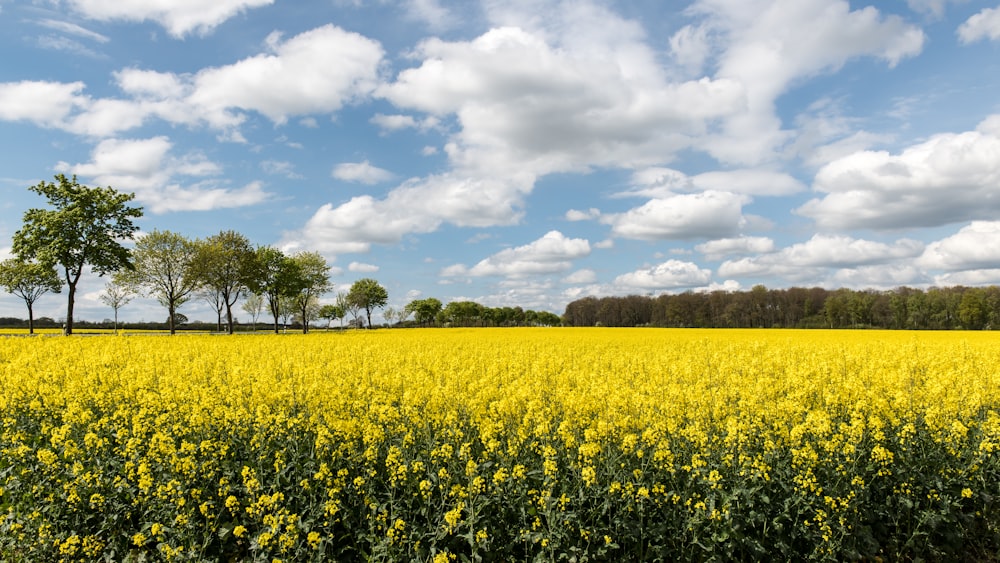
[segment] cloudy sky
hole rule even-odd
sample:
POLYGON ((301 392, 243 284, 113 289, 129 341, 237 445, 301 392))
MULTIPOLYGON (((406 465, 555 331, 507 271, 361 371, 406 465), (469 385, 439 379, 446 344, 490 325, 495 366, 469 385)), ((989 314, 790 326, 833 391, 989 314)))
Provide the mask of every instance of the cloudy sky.
MULTIPOLYGON (((583 296, 791 286, 872 287, 1000 284, 1000 7, 995 0, 918 0, 874 2, 833 0, 588 0, 218 0, 208 3, 197 0, 0 0, 0 192, 0 255, 7 255, 25 209, 45 203, 26 188, 59 173, 76 174, 83 183, 133 192, 146 212, 139 225, 203 238, 228 228, 242 232, 255 244, 320 252, 328 258, 339 290, 364 276, 385 284, 394 307, 423 296, 562 312, 567 302, 583 296)), ((112 315, 97 299, 105 281, 91 275, 82 284, 77 316, 99 321, 112 315)), ((150 300, 136 300, 121 312, 125 318, 153 320, 166 314, 150 300)), ((63 297, 45 296, 37 313, 57 318, 64 314, 63 297)), ((0 315, 25 315, 23 301, 0 296, 0 315)), ((190 318, 213 318, 209 306, 193 301, 182 309, 190 318)))

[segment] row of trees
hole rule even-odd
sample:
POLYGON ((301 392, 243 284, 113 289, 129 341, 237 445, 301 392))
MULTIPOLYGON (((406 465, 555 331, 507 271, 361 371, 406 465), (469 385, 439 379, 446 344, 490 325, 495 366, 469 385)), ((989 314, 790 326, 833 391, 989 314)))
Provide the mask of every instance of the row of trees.
POLYGON ((453 301, 444 306, 436 297, 411 301, 405 308, 401 320, 405 320, 412 313, 415 323, 420 326, 494 326, 498 327, 519 326, 559 326, 563 320, 556 314, 546 311, 525 310, 520 307, 488 307, 472 301, 453 301))
POLYGON ((955 287, 922 289, 903 287, 885 291, 811 288, 770 289, 758 284, 748 291, 736 292, 717 291, 701 293, 689 292, 674 295, 609 297, 588 297, 569 303, 563 316, 564 325, 575 326, 731 327, 834 328, 934 329, 939 330, 960 329, 979 330, 1000 328, 1000 287, 955 287))
MULTIPOLYGON (((33 304, 45 293, 58 293, 67 287, 67 309, 64 328, 65 335, 73 333, 75 294, 83 272, 88 266, 100 276, 111 275, 100 298, 114 310, 116 327, 118 311, 136 295, 152 297, 167 309, 169 331, 175 333, 181 305, 200 295, 216 309, 220 331, 224 314, 228 333, 234 332, 233 306, 245 297, 244 310, 258 314, 265 305, 274 320, 274 331, 279 331, 279 318, 293 311, 305 331, 320 312, 319 297, 332 290, 329 265, 318 252, 301 252, 289 255, 271 246, 253 247, 245 236, 231 229, 198 241, 174 232, 154 230, 137 239, 132 249, 124 245, 135 238, 138 228, 133 221, 142 216, 142 208, 129 205, 135 194, 122 194, 110 188, 90 188, 59 174, 56 183, 43 182, 28 189, 46 198, 50 208, 27 210, 23 227, 13 236, 13 258, 0 263, 0 286, 26 301, 30 333, 34 330, 33 304)), ((385 306, 389 295, 377 281, 366 278, 355 283, 349 292, 338 297, 344 306, 365 309, 370 327, 372 310, 385 306)))

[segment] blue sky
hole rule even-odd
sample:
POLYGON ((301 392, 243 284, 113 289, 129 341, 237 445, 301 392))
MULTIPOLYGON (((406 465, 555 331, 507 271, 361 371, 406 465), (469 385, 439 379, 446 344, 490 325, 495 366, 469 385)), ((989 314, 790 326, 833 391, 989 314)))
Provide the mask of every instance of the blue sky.
MULTIPOLYGON (((556 1, 338 0, 295 2, 284 0, 45 0, 0 3, 0 191, 0 256, 6 256, 25 209, 44 203, 25 188, 59 173, 76 174, 83 183, 133 192, 146 211, 139 227, 205 237, 229 228, 244 233, 254 244, 320 252, 328 258, 338 290, 371 276, 387 287, 393 307, 424 296, 562 312, 567 302, 584 296, 800 286, 875 288, 1000 284, 1000 5, 993 1, 917 0, 866 3, 835 0, 556 1)), ((98 321, 112 314, 98 299, 105 280, 89 275, 81 285, 77 317, 98 321)), ((138 299, 121 310, 123 318, 153 320, 166 315, 151 299, 138 299)), ((36 313, 58 318, 64 314, 64 296, 44 296, 36 313)), ((0 315, 25 316, 23 301, 3 294, 0 315)), ((181 309, 191 318, 212 319, 208 305, 194 300, 181 309)))

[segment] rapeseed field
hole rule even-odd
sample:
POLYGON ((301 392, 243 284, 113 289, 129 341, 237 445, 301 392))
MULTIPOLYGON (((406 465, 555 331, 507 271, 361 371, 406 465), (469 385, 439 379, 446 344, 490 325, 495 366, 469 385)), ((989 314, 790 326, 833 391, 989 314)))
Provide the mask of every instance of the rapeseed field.
POLYGON ((928 559, 996 560, 1000 551, 1000 336, 987 332, 780 331, 619 329, 414 329, 261 336, 108 336, 84 338, 11 338, 0 340, 0 561, 604 561, 928 559))

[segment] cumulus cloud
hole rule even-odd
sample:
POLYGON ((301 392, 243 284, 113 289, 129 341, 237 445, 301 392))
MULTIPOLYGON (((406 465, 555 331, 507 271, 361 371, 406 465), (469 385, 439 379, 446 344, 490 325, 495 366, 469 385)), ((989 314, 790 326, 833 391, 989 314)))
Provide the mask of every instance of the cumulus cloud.
POLYGON ((853 10, 847 0, 698 0, 688 9, 689 13, 704 16, 702 20, 693 25, 705 29, 715 40, 719 55, 717 77, 734 80, 746 89, 746 110, 728 118, 720 135, 707 136, 701 148, 727 162, 757 163, 773 158, 776 150, 789 140, 789 133, 783 130, 774 110, 775 101, 798 79, 838 70, 850 59, 867 56, 882 59, 892 68, 902 59, 920 54, 925 38, 920 29, 893 15, 882 15, 874 6, 853 10))
POLYGON ((358 273, 373 273, 379 271, 379 266, 355 261, 356 262, 351 262, 348 266, 348 271, 358 273))
POLYGON ((707 285, 711 279, 711 270, 700 268, 697 264, 672 259, 655 266, 620 275, 614 279, 613 285, 627 291, 649 291, 698 287, 707 285))
POLYGON ((373 185, 391 180, 394 176, 391 172, 372 165, 368 160, 357 163, 342 163, 337 165, 333 170, 331 174, 333 178, 349 182, 355 182, 369 185, 373 185))
POLYGON ((601 222, 611 225, 614 235, 626 238, 649 240, 709 238, 720 238, 735 235, 747 222, 742 213, 742 206, 749 201, 746 196, 725 192, 707 191, 702 193, 673 195, 668 197, 652 199, 643 205, 623 213, 602 215, 601 222))
POLYGON ((135 192, 137 201, 154 213, 201 210, 238 207, 257 204, 271 197, 258 182, 254 182, 240 188, 226 187, 221 180, 204 180, 221 174, 221 167, 195 151, 179 157, 171 154, 173 145, 166 136, 145 139, 110 139, 100 142, 91 153, 91 162, 71 165, 61 161, 56 170, 92 179, 96 185, 113 185, 116 189, 135 192), (185 187, 175 180, 179 177, 191 178, 195 181, 185 187))
POLYGON ((921 266, 931 269, 955 271, 966 270, 1000 269, 1000 221, 973 221, 955 234, 938 241, 928 244, 923 254, 918 261, 921 266))
POLYGON ((834 268, 852 268, 862 266, 890 263, 919 256, 924 249, 924 245, 916 240, 902 239, 890 244, 854 238, 842 235, 816 234, 808 241, 791 245, 776 252, 726 261, 721 264, 718 270, 719 275, 726 277, 752 276, 773 274, 794 276, 799 279, 803 275, 816 276, 820 270, 834 268))
MULTIPOLYGON (((399 107, 439 116, 454 115, 461 129, 453 135, 450 156, 455 163, 471 169, 500 170, 513 166, 537 175, 563 171, 582 171, 594 166, 630 166, 637 162, 658 162, 671 153, 691 145, 688 137, 704 129, 706 121, 737 110, 742 105, 742 89, 732 81, 706 79, 676 83, 668 81, 637 26, 626 26, 618 16, 603 13, 605 26, 622 26, 623 36, 609 38, 604 32, 587 36, 594 44, 576 44, 566 35, 521 27, 497 27, 471 41, 450 42, 432 38, 420 44, 413 54, 424 63, 399 73, 395 81, 380 88, 377 93, 399 107)), ((592 26, 595 13, 565 20, 568 26, 592 26)), ((573 11, 573 6, 563 5, 565 12, 573 11)))
POLYGON ((673 169, 662 167, 651 167, 636 171, 632 177, 633 188, 619 195, 632 196, 636 195, 656 197, 672 194, 681 191, 685 192, 714 190, 715 191, 764 196, 779 196, 793 194, 804 190, 805 186, 798 180, 786 173, 762 169, 745 169, 713 171, 690 176, 673 169))
POLYGON ((259 112, 281 125, 289 116, 333 112, 341 108, 344 103, 370 93, 377 83, 377 67, 383 56, 383 50, 377 42, 352 32, 327 24, 283 41, 280 34, 272 34, 267 41, 269 53, 257 55, 226 66, 204 69, 195 75, 188 103, 209 113, 242 110, 259 112))
POLYGON ((995 8, 985 8, 969 18, 958 28, 957 32, 962 43, 966 44, 975 42, 980 40, 987 39, 994 41, 1000 40, 1000 7, 995 8))
POLYGON ((734 238, 728 238, 713 240, 694 246, 695 250, 702 253, 708 260, 718 260, 727 256, 738 255, 771 253, 774 249, 774 241, 766 237, 741 236, 734 238))
POLYGON ((175 0, 154 2, 146 0, 69 0, 70 7, 85 17, 100 21, 153 21, 161 25, 174 37, 181 38, 193 32, 205 35, 230 18, 248 9, 272 4, 274 0, 216 0, 208 3, 197 0, 175 0))
POLYGON ((600 211, 594 207, 587 210, 581 210, 571 209, 566 212, 565 215, 566 220, 571 221, 578 221, 591 220, 600 217, 600 211))
POLYGON ((591 284, 597 282, 597 276, 595 271, 591 269, 582 269, 574 272, 563 278, 561 281, 567 284, 591 284))
POLYGON ((461 275, 476 276, 502 276, 515 278, 543 274, 552 274, 566 271, 572 268, 572 261, 590 254, 591 250, 589 242, 585 239, 569 238, 558 231, 552 230, 542 237, 526 245, 505 249, 479 262, 470 269, 460 265, 447 268, 441 273, 450 276, 461 275))
POLYGON ((43 127, 56 128, 83 135, 107 138, 140 126, 153 116, 173 124, 192 126, 205 125, 223 131, 227 139, 242 140, 238 128, 247 118, 246 112, 257 112, 282 125, 290 116, 337 112, 344 104, 368 95, 377 83, 377 68, 383 56, 381 46, 376 42, 329 24, 297 35, 285 41, 273 34, 267 41, 268 52, 227 65, 207 68, 192 75, 127 68, 114 73, 115 81, 126 97, 93 99, 83 93, 85 86, 82 82, 66 83, 27 81, 0 84, 0 120, 33 122, 43 127))
POLYGON ((407 181, 389 192, 385 198, 377 199, 369 195, 357 196, 339 205, 328 203, 319 208, 300 231, 286 233, 282 245, 289 249, 308 248, 332 253, 353 252, 367 252, 373 244, 395 244, 408 234, 432 232, 445 222, 464 227, 481 227, 515 224, 522 215, 523 198, 533 184, 534 178, 486 179, 451 173, 407 181))
POLYGON ((0 119, 7 121, 29 121, 43 127, 67 127, 67 117, 75 110, 89 105, 91 101, 80 93, 86 87, 82 82, 62 83, 39 81, 22 81, 10 83, 0 83, 0 119))
POLYGON ((995 197, 996 186, 1000 176, 1000 144, 996 115, 982 122, 978 130, 936 135, 924 142, 910 146, 897 155, 884 151, 860 151, 829 163, 817 173, 813 186, 814 191, 826 194, 821 198, 814 198, 797 209, 797 213, 814 219, 820 227, 833 230, 858 228, 889 229, 938 226, 971 219, 990 219, 1000 212, 1000 198, 995 197))

